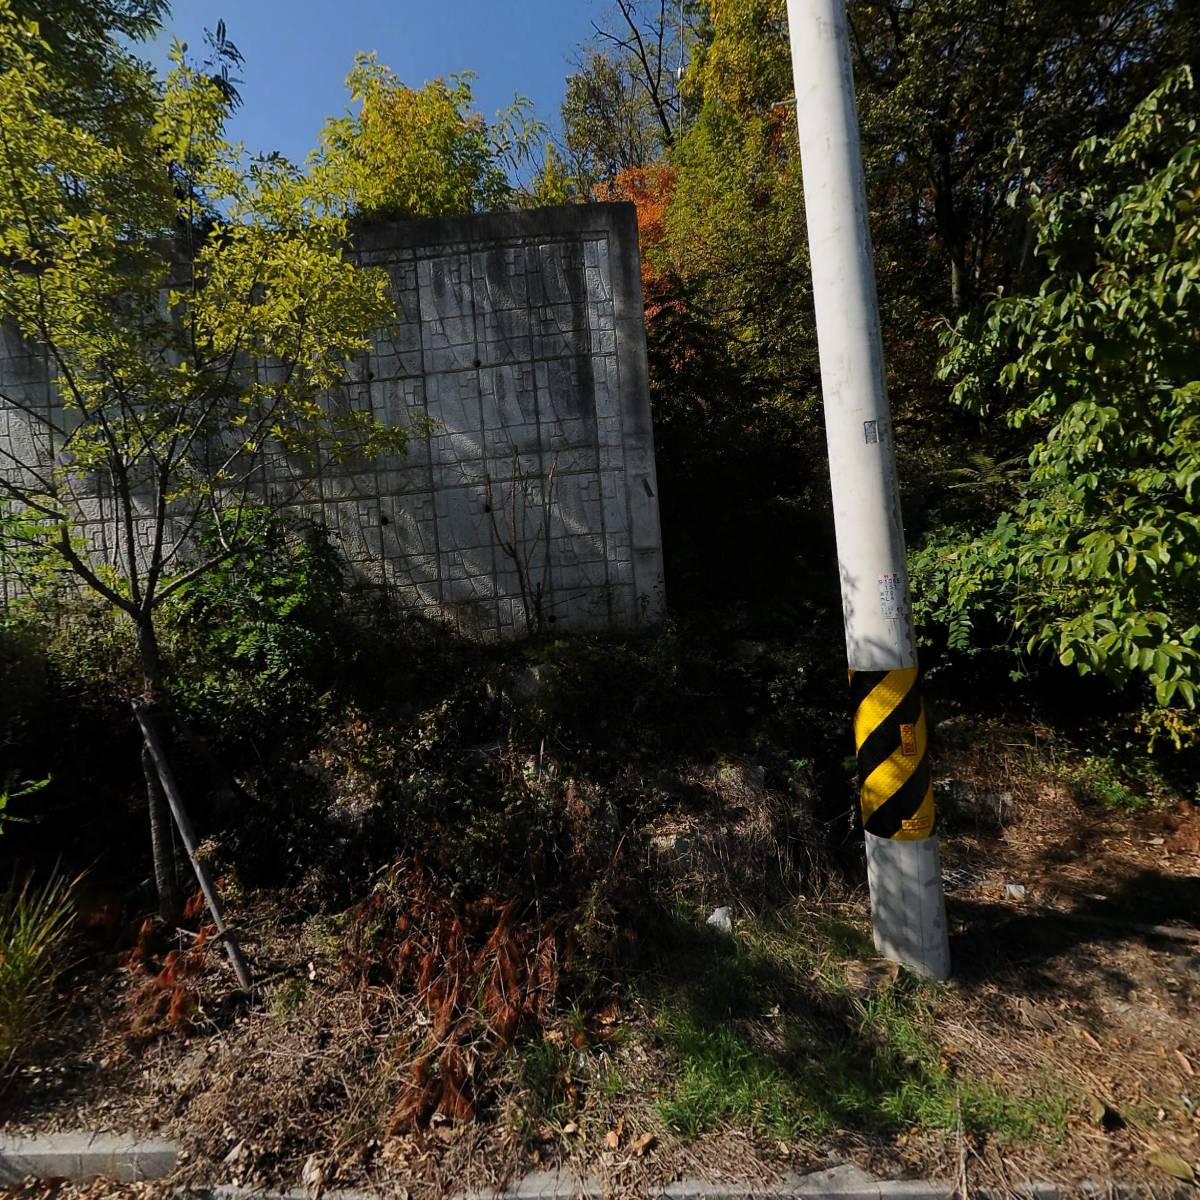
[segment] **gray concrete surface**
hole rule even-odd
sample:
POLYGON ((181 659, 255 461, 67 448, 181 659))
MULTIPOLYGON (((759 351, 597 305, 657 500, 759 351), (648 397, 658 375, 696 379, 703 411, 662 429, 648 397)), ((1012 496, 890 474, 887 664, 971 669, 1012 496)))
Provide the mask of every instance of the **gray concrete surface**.
MULTIPOLYGON (((296 463, 273 470, 266 486, 330 530, 359 577, 387 588, 402 602, 454 623, 465 634, 488 640, 524 634, 538 591, 549 632, 635 627, 655 622, 663 614, 663 573, 635 211, 630 204, 590 204, 530 211, 360 225, 353 235, 357 259, 389 275, 396 319, 374 335, 371 351, 354 364, 330 401, 370 411, 391 427, 410 427, 418 416, 437 423, 432 437, 414 437, 406 457, 328 464, 316 471, 296 463)), ((9 329, 0 331, 0 392, 49 412, 56 401, 45 356, 9 329)), ((123 535, 101 493, 82 496, 82 531, 94 560, 116 562, 123 535)), ((0 399, 0 448, 27 459, 38 451, 30 420, 0 399)))
POLYGON ((29 1177, 83 1180, 98 1177, 124 1182, 161 1178, 175 1169, 179 1149, 173 1142, 112 1134, 76 1132, 23 1136, 0 1135, 0 1186, 14 1185, 29 1177))
MULTIPOLYGON (((639 1186, 634 1193, 652 1200, 959 1200, 959 1192, 954 1184, 915 1180, 877 1180, 851 1164, 841 1164, 821 1171, 791 1174, 778 1183, 767 1185, 733 1181, 680 1180, 660 1187, 639 1186)), ((453 1193, 450 1200, 603 1200, 611 1193, 600 1179, 582 1178, 560 1168, 533 1172, 501 1190, 453 1193)), ((312 1200, 304 1190, 264 1191, 220 1185, 211 1189, 189 1190, 186 1195, 202 1200, 312 1200)), ((1048 1184, 1033 1184, 1004 1192, 1004 1200, 1057 1200, 1060 1190, 1048 1184)), ((385 1185, 377 1191, 363 1190, 324 1193, 328 1200, 368 1200, 389 1194, 385 1185)), ((970 1190, 974 1200, 1000 1200, 1000 1196, 988 1190, 970 1190)))

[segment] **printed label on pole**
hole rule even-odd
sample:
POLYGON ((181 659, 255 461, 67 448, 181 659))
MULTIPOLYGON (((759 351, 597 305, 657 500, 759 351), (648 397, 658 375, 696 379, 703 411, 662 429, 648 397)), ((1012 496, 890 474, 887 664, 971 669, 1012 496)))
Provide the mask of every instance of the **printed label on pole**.
POLYGON ((903 608, 899 577, 897 573, 887 573, 879 577, 879 592, 882 617, 888 619, 897 619, 901 617, 903 608))
POLYGON ((901 746, 902 754, 909 757, 917 755, 916 728, 914 724, 902 723, 900 727, 901 746))
POLYGON ((879 440, 878 435, 878 422, 874 420, 864 421, 864 435, 865 443, 870 444, 877 444, 879 440))

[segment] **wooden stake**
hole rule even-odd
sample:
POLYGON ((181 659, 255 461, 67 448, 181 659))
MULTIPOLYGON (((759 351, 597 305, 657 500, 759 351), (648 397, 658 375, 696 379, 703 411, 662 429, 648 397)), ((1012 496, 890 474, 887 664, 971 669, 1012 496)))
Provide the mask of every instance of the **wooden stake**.
POLYGON ((252 985, 251 974, 234 933, 227 926, 219 896, 205 866, 199 856, 196 837, 164 749, 153 710, 144 701, 134 700, 133 707, 148 750, 152 758, 173 816, 209 910, 241 987, 248 991, 252 985))

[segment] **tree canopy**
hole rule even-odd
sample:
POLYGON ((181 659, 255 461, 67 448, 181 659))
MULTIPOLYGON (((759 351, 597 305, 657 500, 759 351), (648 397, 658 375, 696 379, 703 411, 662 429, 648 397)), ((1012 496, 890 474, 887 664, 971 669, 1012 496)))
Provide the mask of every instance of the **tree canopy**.
MULTIPOLYGON (((928 0, 863 0, 848 7, 891 396, 916 580, 928 642, 956 653, 1015 637, 1037 655, 1098 672, 1119 684, 1144 679, 1157 705, 1190 705, 1200 677, 1195 659, 1194 525, 1194 233, 1188 198, 1195 186, 1185 123, 1193 93, 1178 72, 1200 56, 1200 23, 1193 5, 1155 0, 928 0)), ((705 528, 769 529, 800 545, 814 537, 813 511, 825 508, 824 453, 786 7, 782 0, 709 0, 687 7, 688 60, 677 131, 668 139, 631 141, 653 123, 633 121, 637 58, 602 28, 570 84, 563 122, 601 161, 599 195, 633 199, 639 208, 664 495, 674 481, 691 513, 708 510, 688 486, 700 460, 732 498, 705 528), (631 80, 611 90, 623 105, 580 107, 589 79, 631 80), (673 480, 671 460, 678 453, 691 465, 673 480)))
POLYGON ((335 173, 355 212, 364 216, 407 218, 485 211, 511 205, 515 194, 515 176, 541 142, 545 127, 532 117, 530 101, 516 96, 512 106, 491 123, 474 110, 470 71, 433 80, 418 88, 407 86, 372 53, 358 55, 346 81, 355 110, 327 120, 312 162, 319 170, 335 173))
POLYGON ((53 48, 6 3, 0 10, 4 70, 0 77, 0 313, 45 354, 64 408, 46 410, 41 396, 10 387, 3 398, 11 419, 24 423, 29 438, 5 450, 0 486, 21 521, 8 530, 47 573, 69 571, 134 620, 147 637, 147 682, 161 684, 153 643, 153 613, 187 580, 236 554, 245 534, 239 519, 266 455, 287 453, 338 455, 351 446, 369 452, 400 437, 380 427, 367 409, 320 403, 319 394, 346 379, 347 364, 389 313, 385 276, 356 266, 345 256, 346 200, 329 170, 302 171, 276 156, 250 160, 222 134, 230 102, 226 92, 174 50, 172 71, 161 91, 143 74, 129 76, 133 102, 153 112, 152 136, 134 146, 60 116, 56 97, 73 83, 56 68, 53 48), (85 551, 84 528, 98 518, 93 495, 100 480, 114 557, 99 564, 85 551), (220 543, 209 559, 189 562, 187 536, 202 520, 216 523, 220 543))
POLYGON ((963 639, 973 610, 1002 603, 1032 646, 1049 646, 1063 663, 1122 682, 1139 675, 1148 678, 1161 705, 1180 699, 1193 707, 1200 684, 1200 394, 1200 209, 1200 102, 1191 72, 1183 67, 1139 104, 1126 126, 1112 138, 1090 137, 1076 151, 1079 184, 1035 197, 1028 212, 1036 237, 1033 256, 1043 278, 1035 292, 1002 297, 988 305, 980 326, 964 318, 949 336, 940 374, 955 381, 954 401, 977 412, 997 411, 1006 424, 1035 438, 1017 500, 989 530, 936 550, 951 561, 944 601, 963 639))

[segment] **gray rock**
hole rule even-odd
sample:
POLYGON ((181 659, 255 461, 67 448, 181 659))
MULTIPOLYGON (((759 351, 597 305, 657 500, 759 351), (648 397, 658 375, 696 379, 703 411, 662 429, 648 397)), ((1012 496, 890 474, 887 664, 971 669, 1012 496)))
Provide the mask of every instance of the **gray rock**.
POLYGON ((722 765, 717 771, 717 784, 723 790, 747 796, 760 796, 765 788, 765 768, 759 764, 748 762, 735 762, 722 765))
POLYGON ((1013 794, 1007 791, 995 792, 981 791, 965 780, 954 778, 944 778, 934 782, 935 804, 947 822, 958 827, 985 830, 999 830, 1006 822, 1013 808, 1013 794))
POLYGON ((733 925, 732 918, 732 909, 728 906, 722 906, 715 909, 706 920, 707 925, 724 933, 731 933, 733 925))

